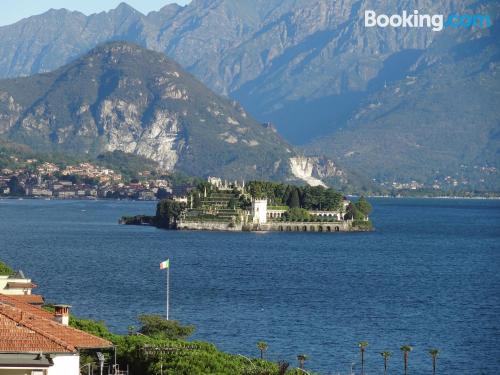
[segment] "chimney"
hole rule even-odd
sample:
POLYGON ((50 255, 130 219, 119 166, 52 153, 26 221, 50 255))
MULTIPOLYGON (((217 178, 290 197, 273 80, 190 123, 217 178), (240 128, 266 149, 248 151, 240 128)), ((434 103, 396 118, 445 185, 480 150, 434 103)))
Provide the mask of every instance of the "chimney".
POLYGON ((69 326, 69 310, 71 306, 70 305, 66 305, 58 304, 59 305, 54 305, 55 309, 55 321, 65 326, 69 326))

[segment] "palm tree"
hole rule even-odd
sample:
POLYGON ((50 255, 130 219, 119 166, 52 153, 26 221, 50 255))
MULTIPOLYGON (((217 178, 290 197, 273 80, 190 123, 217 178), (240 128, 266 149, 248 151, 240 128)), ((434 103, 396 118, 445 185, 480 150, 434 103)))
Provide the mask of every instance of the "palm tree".
POLYGON ((308 356, 304 354, 300 354, 296 356, 298 357, 297 358, 299 363, 299 367, 300 369, 304 369, 304 364, 305 362, 308 358, 308 356))
POLYGON ((408 360, 409 352, 412 351, 413 348, 412 347, 408 345, 405 345, 400 348, 403 352, 404 358, 404 374, 407 375, 408 367, 408 360))
POLYGON ((361 361, 361 375, 364 375, 364 354, 365 350, 368 345, 368 342, 364 341, 362 341, 358 343, 359 349, 360 347, 361 361))
POLYGON ((437 358, 439 354, 439 350, 435 348, 432 348, 431 350, 430 348, 428 352, 431 357, 432 357, 433 365, 433 375, 437 374, 436 373, 436 364, 437 358))
POLYGON ((384 360, 384 375, 388 374, 387 373, 387 369, 388 361, 390 357, 393 354, 389 351, 385 351, 380 353, 384 360))
POLYGON ((267 351, 268 347, 268 345, 267 343, 263 341, 259 341, 257 344, 257 347, 260 351, 260 358, 263 359, 263 353, 267 351))

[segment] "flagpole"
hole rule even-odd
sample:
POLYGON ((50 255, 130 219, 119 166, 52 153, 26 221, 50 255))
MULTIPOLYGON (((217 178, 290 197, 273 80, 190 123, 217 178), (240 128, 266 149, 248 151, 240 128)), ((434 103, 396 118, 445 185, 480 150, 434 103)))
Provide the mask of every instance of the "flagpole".
POLYGON ((169 319, 169 275, 170 267, 168 267, 167 270, 167 284, 166 289, 167 287, 166 294, 166 317, 168 321, 169 319))

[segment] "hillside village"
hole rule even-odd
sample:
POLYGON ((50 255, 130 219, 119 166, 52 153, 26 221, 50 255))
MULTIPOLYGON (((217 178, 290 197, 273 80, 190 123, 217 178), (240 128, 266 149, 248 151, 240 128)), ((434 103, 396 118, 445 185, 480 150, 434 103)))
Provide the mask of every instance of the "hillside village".
POLYGON ((87 162, 62 167, 50 162, 40 162, 36 159, 28 159, 23 161, 23 166, 14 169, 4 168, 0 170, 0 196, 30 197, 52 199, 87 199, 106 198, 152 200, 164 197, 173 192, 171 184, 167 179, 157 176, 153 176, 150 171, 139 172, 139 178, 127 181, 120 173, 112 169, 100 166, 87 162))

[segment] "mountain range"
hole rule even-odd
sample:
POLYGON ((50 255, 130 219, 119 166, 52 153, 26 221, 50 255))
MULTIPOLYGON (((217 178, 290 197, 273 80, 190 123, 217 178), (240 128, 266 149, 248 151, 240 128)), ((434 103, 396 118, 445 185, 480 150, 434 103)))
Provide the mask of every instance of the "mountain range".
MULTIPOLYGON (((287 142, 302 146, 302 153, 314 157, 325 154, 354 175, 364 175, 380 183, 416 181, 427 185, 449 178, 464 188, 496 190, 500 187, 498 133, 500 118, 496 103, 498 96, 498 2, 485 0, 383 0, 286 0, 194 0, 185 7, 172 4, 145 16, 123 2, 114 10, 88 16, 66 10, 52 10, 0 28, 0 77, 16 77, 51 71, 80 57, 100 43, 116 40, 125 40, 162 53, 177 62, 216 93, 238 101, 260 123, 271 121, 287 142), (473 13, 490 14, 494 26, 487 29, 460 29, 435 32, 429 29, 391 28, 365 28, 363 22, 364 12, 367 8, 388 14, 417 9, 430 14, 473 13)), ((304 158, 302 170, 310 168, 304 158)))
MULTIPOLYGON (((371 9, 387 12, 418 8, 433 12, 447 13, 461 11, 474 2, 467 0, 407 0, 403 1, 347 0, 338 1, 326 0, 195 0, 185 7, 172 4, 145 16, 123 2, 114 10, 88 16, 63 9, 49 11, 0 28, 0 77, 12 77, 50 71, 67 63, 99 44, 111 40, 126 40, 150 49, 163 52, 181 65, 217 93, 230 96, 238 100, 262 122, 273 121, 282 135, 295 143, 302 143, 319 135, 327 134, 337 128, 357 102, 357 98, 382 71, 386 60, 408 60, 407 51, 420 51, 430 46, 438 34, 429 30, 402 29, 386 30, 364 28, 363 20, 364 10, 371 9), (308 133, 304 133, 304 122, 309 122, 308 133)), ((384 70, 386 80, 396 75, 384 70)))
POLYGON ((261 124, 248 115, 238 103, 216 95, 165 55, 125 42, 110 42, 99 46, 72 62, 52 72, 0 81, 0 136, 14 142, 27 145, 38 152, 53 152, 94 157, 107 152, 120 151, 141 156, 156 161, 165 172, 179 171, 191 175, 205 176, 215 174, 228 178, 250 178, 258 176, 275 180, 300 179, 316 184, 323 183, 316 177, 345 179, 344 174, 331 161, 302 157, 267 124, 261 124))

